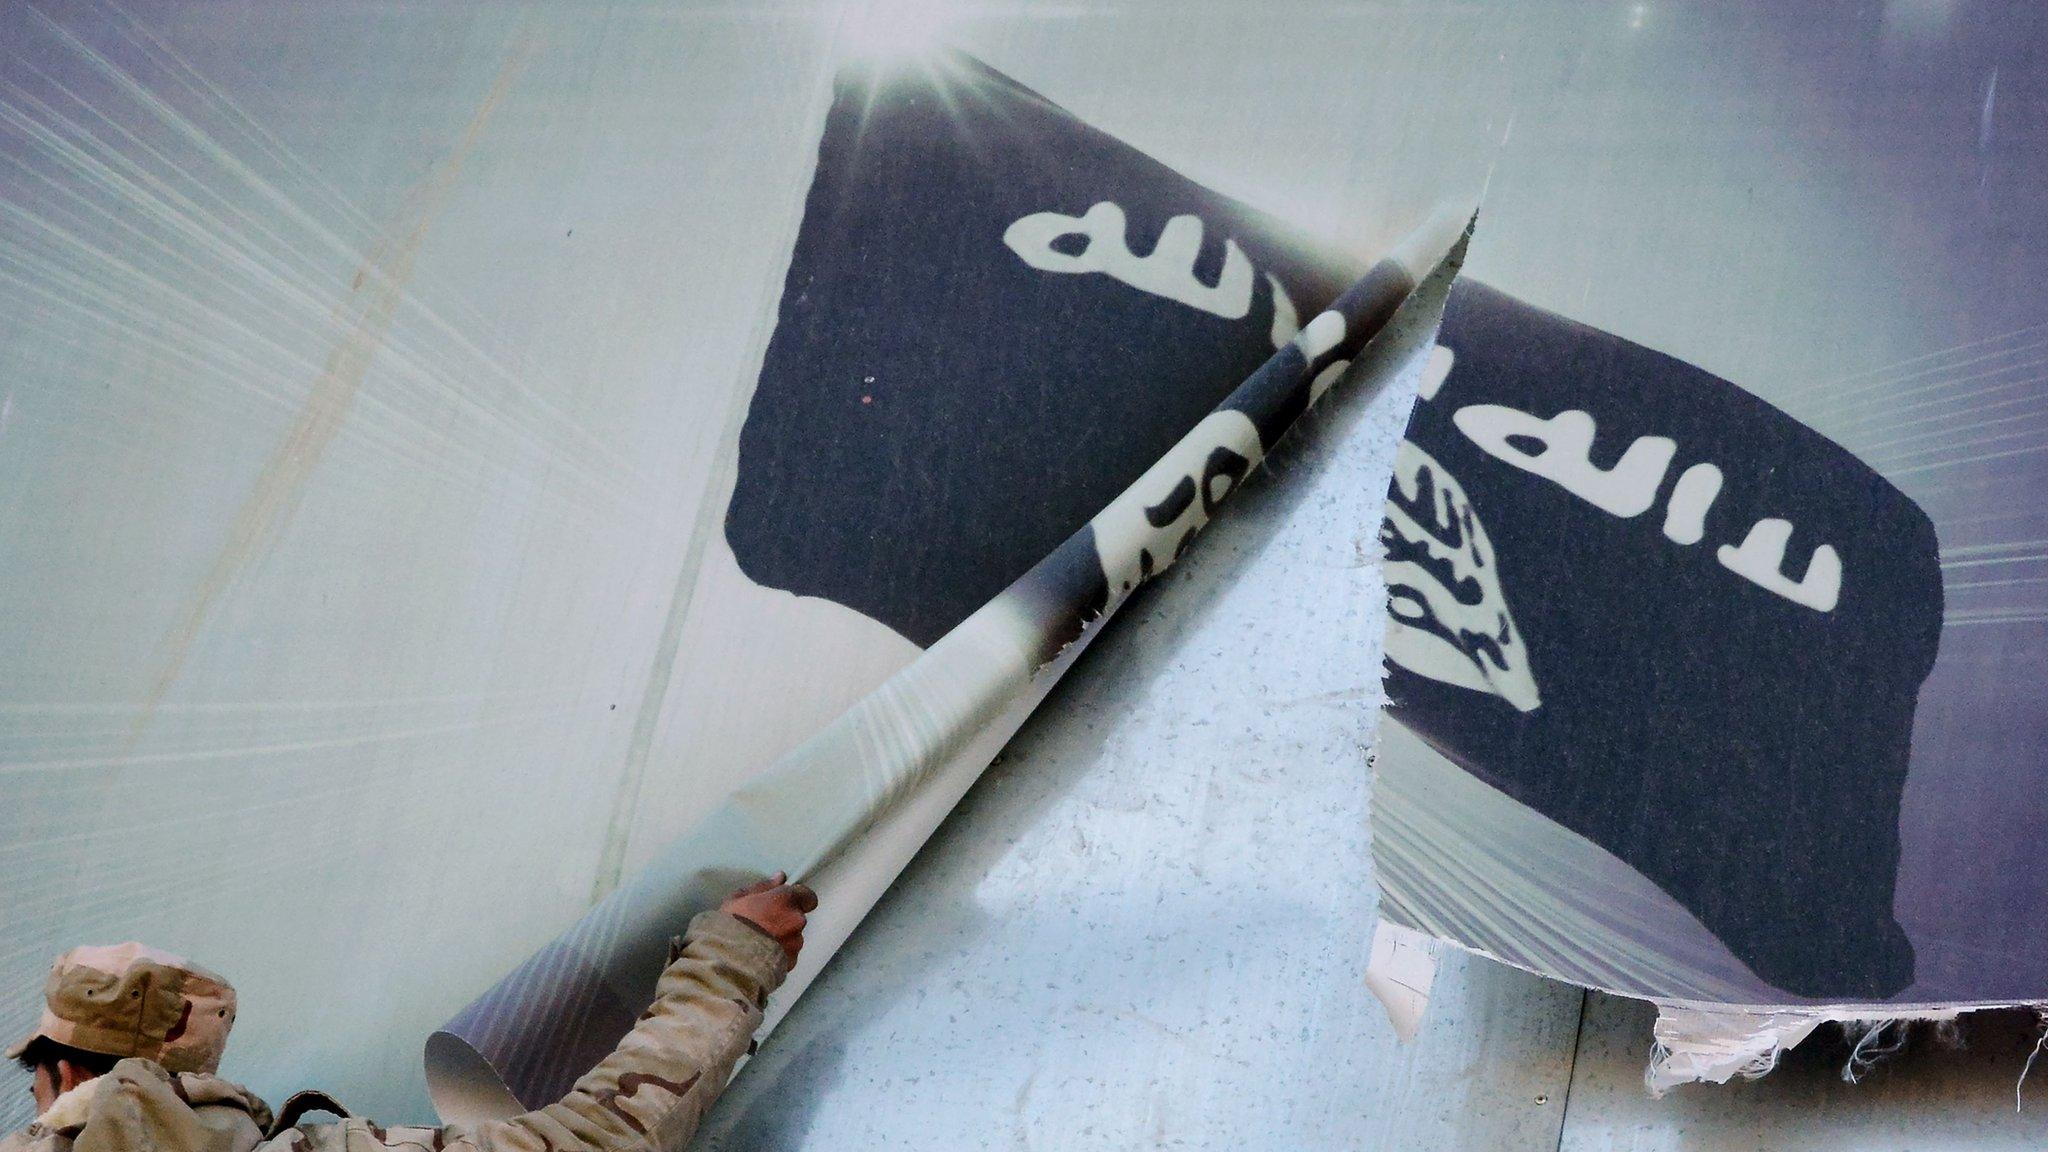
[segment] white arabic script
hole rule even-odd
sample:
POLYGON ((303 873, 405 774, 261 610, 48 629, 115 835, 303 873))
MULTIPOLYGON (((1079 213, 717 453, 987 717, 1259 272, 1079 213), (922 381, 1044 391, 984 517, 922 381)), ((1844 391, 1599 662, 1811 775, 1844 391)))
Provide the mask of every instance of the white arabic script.
POLYGON ((1785 576, 1782 570, 1793 525, 1785 519, 1767 518, 1755 522, 1739 548, 1723 545, 1717 549, 1717 558, 1724 567, 1781 596, 1821 612, 1831 611, 1838 603, 1842 572, 1841 560, 1831 545, 1821 544, 1815 549, 1804 577, 1796 583, 1785 576))
MULTIPOLYGON (((1254 283, 1253 265, 1234 240, 1226 239, 1224 266, 1214 287, 1201 283, 1194 274, 1204 230, 1199 217, 1181 214, 1168 220, 1152 252, 1140 258, 1126 245, 1126 215, 1118 204, 1102 200, 1078 218, 1051 211, 1031 214, 1014 222, 1006 230, 1002 241, 1029 266, 1039 270, 1062 273, 1102 273, 1140 290, 1185 304, 1227 319, 1240 319, 1249 313, 1254 283), (1078 254, 1060 251, 1054 245, 1064 237, 1078 235, 1086 240, 1078 254)), ((1281 296, 1276 294, 1276 331, 1281 296)))
POLYGON ((1388 597, 1388 625, 1383 653, 1397 666, 1439 682, 1500 697, 1520 712, 1533 712, 1542 702, 1527 649, 1502 589, 1497 554, 1464 490, 1442 465, 1410 441, 1400 443, 1380 539, 1388 597))
MULTIPOLYGON (((1585 411, 1567 410, 1547 419, 1511 407, 1477 403, 1457 409, 1451 420, 1473 445, 1514 467, 1551 481, 1601 510, 1627 520, 1652 508, 1678 448, 1674 440, 1660 436, 1637 437, 1611 468, 1601 469, 1591 462, 1597 431, 1595 419, 1585 411)), ((1714 553, 1722 566, 1763 589, 1818 612, 1831 612, 1840 601, 1843 566, 1838 552, 1828 543, 1816 546, 1803 576, 1795 581, 1783 572, 1794 524, 1778 517, 1755 521, 1739 546, 1721 544, 1714 553)), ((1680 474, 1666 502, 1662 532, 1671 542, 1688 547, 1705 538, 1707 515, 1723 488, 1724 472, 1712 463, 1695 463, 1680 474)), ((1426 366, 1419 399, 1434 400, 1454 361, 1448 349, 1438 346, 1426 366)))
POLYGON ((1602 510, 1621 518, 1632 518, 1649 509, 1677 447, 1670 438, 1647 436, 1636 439, 1611 469, 1599 469, 1589 461, 1596 428, 1591 414, 1576 410, 1564 411, 1548 421, 1507 406, 1474 404, 1457 410, 1452 420, 1471 442, 1490 454, 1528 472, 1549 479, 1602 510), (1540 451, 1524 452, 1515 441, 1532 440, 1542 445, 1540 451))

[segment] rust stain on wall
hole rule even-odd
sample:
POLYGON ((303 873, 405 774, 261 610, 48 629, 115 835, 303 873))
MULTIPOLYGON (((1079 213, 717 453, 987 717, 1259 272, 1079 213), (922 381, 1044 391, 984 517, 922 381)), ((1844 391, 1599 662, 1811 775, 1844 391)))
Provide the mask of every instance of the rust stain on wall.
POLYGON ((247 566, 275 541, 327 447, 339 433, 408 288, 416 256, 472 148, 530 58, 536 44, 523 40, 508 57, 456 143, 408 198, 407 205, 351 278, 349 294, 336 306, 336 321, 343 334, 327 355, 321 371, 295 417, 235 515, 222 548, 186 604, 179 621, 160 646, 162 664, 127 740, 124 755, 133 750, 153 719, 159 704, 182 672, 197 637, 220 600, 247 566))

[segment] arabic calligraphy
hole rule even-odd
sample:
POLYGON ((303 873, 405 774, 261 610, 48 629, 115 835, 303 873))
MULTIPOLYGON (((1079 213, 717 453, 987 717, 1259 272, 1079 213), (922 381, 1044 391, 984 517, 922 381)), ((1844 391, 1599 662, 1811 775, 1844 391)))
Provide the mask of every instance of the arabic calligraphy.
POLYGON ((1224 410, 1212 413, 1091 522, 1105 579, 1114 596, 1124 594, 1177 560, 1223 500, 1235 490, 1264 455, 1256 425, 1240 411, 1224 410))
POLYGON ((1680 477, 1667 503, 1663 532, 1667 538, 1681 545, 1697 544, 1704 537, 1706 514, 1722 488, 1723 476, 1719 468, 1709 462, 1691 465, 1680 477))
POLYGON ((1548 479, 1604 511, 1621 518, 1632 518, 1649 509, 1678 446, 1667 437, 1646 436, 1636 439, 1612 468, 1601 470, 1589 461, 1595 433, 1594 417, 1583 411, 1567 410, 1547 421, 1507 406, 1484 404, 1462 407, 1453 415, 1453 423, 1471 442, 1493 456, 1530 473, 1548 479), (1542 447, 1534 453, 1521 449, 1517 441, 1533 441, 1542 447))
POLYGON ((1270 342, 1276 350, 1286 345, 1300 329, 1298 311, 1281 281, 1270 273, 1264 273, 1275 309, 1269 333, 1270 342))
POLYGON ((1822 612, 1831 611, 1838 603, 1842 573, 1841 559, 1831 545, 1821 544, 1815 550, 1805 574, 1797 583, 1789 579, 1782 572, 1787 545, 1794 527, 1785 519, 1765 518, 1754 523, 1739 548, 1724 545, 1717 549, 1717 558, 1724 567, 1785 598, 1822 612))
POLYGON ((1386 656, 1402 668, 1442 683, 1495 695, 1525 714, 1541 706, 1541 697, 1528 653, 1501 587, 1496 554, 1467 495, 1441 464, 1416 445, 1405 440, 1399 445, 1386 514, 1380 532, 1388 591, 1389 625, 1385 645, 1386 656))
MULTIPOLYGON (((1169 218, 1152 250, 1141 257, 1128 247, 1126 213, 1117 203, 1098 201, 1079 218, 1054 211, 1037 212, 1014 221, 1004 232, 1003 243, 1027 265, 1037 270, 1066 274, 1101 273, 1136 289, 1233 321, 1249 315, 1255 283, 1254 265, 1233 239, 1224 239, 1224 262, 1215 284, 1205 284, 1194 274, 1204 235, 1203 221, 1189 213, 1169 218), (1082 241, 1075 252, 1073 238, 1082 241)), ((1268 338, 1278 350, 1300 331, 1298 310, 1278 278, 1265 272, 1274 311, 1268 338)))
MULTIPOLYGON (((1598 428, 1594 417, 1581 410, 1565 410, 1547 419, 1503 404, 1473 404, 1456 409, 1451 421, 1470 442, 1493 457, 1556 484, 1595 507, 1625 520, 1651 510, 1677 452, 1677 442, 1662 436, 1637 436, 1611 467, 1603 469, 1591 463, 1598 428)), ((1825 614, 1838 605, 1844 569, 1838 552, 1829 544, 1816 545, 1804 574, 1795 581, 1784 570, 1794 524, 1778 517, 1756 520, 1739 545, 1722 544, 1713 553, 1724 568, 1781 598, 1825 614)), ((1722 492, 1725 476, 1713 463, 1695 463, 1680 474, 1665 505, 1662 534, 1676 545, 1693 546, 1705 539, 1708 513, 1722 492)), ((1452 362, 1446 350, 1441 362, 1432 354, 1421 395, 1427 401, 1439 392, 1452 362)))
POLYGON ((1418 399, 1425 401, 1433 399, 1447 377, 1454 363, 1455 358, 1451 348, 1438 344, 1433 346, 1425 361, 1418 383, 1418 399))

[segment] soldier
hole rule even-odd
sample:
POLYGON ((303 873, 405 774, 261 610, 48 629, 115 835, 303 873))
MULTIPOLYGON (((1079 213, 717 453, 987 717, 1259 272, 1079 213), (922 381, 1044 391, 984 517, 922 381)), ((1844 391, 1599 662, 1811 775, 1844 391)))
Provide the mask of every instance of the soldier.
POLYGON ((683 1147, 747 1050, 770 992, 782 982, 802 946, 806 914, 817 908, 816 894, 780 874, 742 890, 690 922, 679 955, 660 976, 654 1005, 618 1047, 557 1103, 501 1122, 440 1128, 383 1128, 364 1120, 298 1124, 309 1096, 316 1110, 335 1111, 317 1092, 292 1098, 278 1118, 253 1093, 214 1075, 235 1016, 235 993, 225 980, 179 958, 136 944, 77 948, 57 958, 45 990, 46 1007, 36 1031, 6 1053, 32 1071, 38 1117, 28 1128, 0 1141, 4 1152, 143 1152, 361 1152, 381 1148, 447 1149, 453 1152, 639 1152, 683 1147))

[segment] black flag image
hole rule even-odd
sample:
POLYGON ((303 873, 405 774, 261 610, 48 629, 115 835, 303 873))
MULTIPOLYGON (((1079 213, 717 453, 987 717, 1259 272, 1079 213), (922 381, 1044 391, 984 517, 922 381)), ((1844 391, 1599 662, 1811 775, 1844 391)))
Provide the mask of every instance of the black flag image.
POLYGON ((1247 205, 1200 186, 968 56, 952 52, 926 60, 852 69, 839 76, 775 328, 741 436, 737 485, 724 523, 739 565, 755 582, 853 607, 926 647, 1006 587, 1128 485, 1356 278, 1363 265, 1323 256, 1247 205))
POLYGON ((1914 952, 1891 908, 1900 853, 1899 817, 1918 693, 1936 658, 1944 595, 1934 525, 1916 504, 1848 451, 1731 383, 1693 366, 1466 281, 1453 291, 1442 325, 1439 369, 1416 408, 1400 453, 1383 531, 1390 597, 1389 712, 1461 767, 1616 855, 1675 897, 1762 979, 1796 996, 1875 1001, 1911 984, 1914 952))
MULTIPOLYGON (((1910 500, 1848 452, 1724 379, 1464 280, 1453 287, 1440 340, 1454 361, 1437 397, 1419 403, 1397 473, 1387 526, 1392 712, 1460 766, 1627 862, 1679 901, 1761 978, 1793 995, 1879 998, 1911 982, 1912 949, 1892 914, 1900 803, 1917 692, 1934 658, 1943 600, 1932 524, 1910 500)), ((1352 282, 1363 268, 1239 202, 1200 186, 963 53, 852 68, 838 78, 774 330, 742 433, 725 533, 743 572, 762 585, 842 603, 927 647, 1060 545, 1352 282)))

